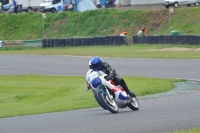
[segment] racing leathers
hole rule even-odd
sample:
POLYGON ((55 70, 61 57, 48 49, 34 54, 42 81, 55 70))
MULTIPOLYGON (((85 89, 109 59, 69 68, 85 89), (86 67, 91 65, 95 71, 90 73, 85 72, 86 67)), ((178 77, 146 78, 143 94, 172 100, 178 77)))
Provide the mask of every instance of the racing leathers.
POLYGON ((132 97, 135 97, 135 94, 129 90, 127 85, 124 80, 125 79, 123 79, 116 73, 115 69, 112 68, 108 63, 104 62, 102 62, 101 71, 103 71, 106 75, 107 73, 106 80, 111 80, 111 79, 118 85, 122 86, 126 92, 128 94, 132 97))

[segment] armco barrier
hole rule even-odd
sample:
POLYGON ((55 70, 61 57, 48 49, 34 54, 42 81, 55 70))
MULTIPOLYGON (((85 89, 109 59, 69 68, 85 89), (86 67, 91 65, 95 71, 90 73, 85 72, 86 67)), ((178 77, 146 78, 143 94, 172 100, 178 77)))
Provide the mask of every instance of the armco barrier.
POLYGON ((36 40, 24 40, 24 45, 27 46, 41 46, 42 44, 42 39, 38 39, 36 40))
POLYGON ((200 43, 200 36, 190 35, 181 35, 175 36, 165 35, 167 36, 163 35, 158 35, 160 36, 133 36, 133 44, 184 44, 199 45, 200 43))
POLYGON ((2 47, 18 46, 41 46, 42 44, 42 39, 37 39, 39 40, 3 40, 2 43, 2 47))
POLYGON ((82 46, 99 45, 123 45, 124 43, 124 38, 120 36, 106 36, 104 37, 99 37, 83 38, 70 38, 54 39, 42 39, 42 46, 43 48, 52 47, 57 47, 74 46, 82 46))
POLYGON ((22 40, 6 40, 4 44, 5 47, 9 47, 18 46, 23 46, 24 45, 24 41, 22 40))

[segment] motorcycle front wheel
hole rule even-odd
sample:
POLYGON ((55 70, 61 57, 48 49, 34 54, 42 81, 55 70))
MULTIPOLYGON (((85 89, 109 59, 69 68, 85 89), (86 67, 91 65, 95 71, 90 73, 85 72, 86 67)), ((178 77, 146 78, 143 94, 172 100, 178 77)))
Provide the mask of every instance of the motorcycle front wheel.
POLYGON ((104 103, 103 105, 101 101, 99 98, 98 93, 95 93, 94 91, 94 96, 97 102, 103 109, 107 110, 105 106, 104 107, 104 103))
POLYGON ((114 99, 110 99, 108 95, 104 92, 100 92, 98 93, 99 97, 100 100, 104 107, 105 106, 107 109, 108 110, 112 113, 118 113, 119 111, 118 105, 115 103, 114 99))

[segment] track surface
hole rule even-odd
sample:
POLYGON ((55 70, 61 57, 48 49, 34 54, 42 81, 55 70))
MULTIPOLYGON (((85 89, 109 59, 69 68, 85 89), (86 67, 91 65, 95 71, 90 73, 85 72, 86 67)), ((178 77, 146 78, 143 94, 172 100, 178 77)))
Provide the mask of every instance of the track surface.
MULTIPOLYGON (((171 96, 164 96, 156 98, 147 99, 145 100, 139 97, 140 105, 141 106, 140 110, 134 112, 127 108, 123 109, 122 108, 118 114, 113 114, 100 108, 89 109, 45 114, 34 115, 1 119, 0 120, 0 133, 85 133, 83 132, 92 133, 114 133, 118 132, 133 133, 143 133, 166 132, 185 129, 190 129, 196 127, 200 127, 200 112, 199 114, 200 106, 199 102, 200 100, 200 92, 198 88, 197 90, 188 93, 178 94, 171 96)), ((29 74, 62 75, 85 75, 88 68, 88 62, 91 57, 52 56, 27 55, 0 55, 0 75, 15 74, 29 74)), ((162 77, 193 79, 200 79, 200 60, 187 60, 155 59, 111 58, 103 58, 103 60, 109 62, 117 71, 120 75, 135 76, 162 77)))
MULTIPOLYGON (((82 57, 62 56, 58 56, 24 55, 0 55, 0 75, 15 74, 31 74, 54 75, 85 75, 88 68, 88 63, 91 57, 82 57)), ((195 79, 200 80, 200 60, 168 59, 145 59, 123 58, 101 58, 110 64, 114 68, 115 68, 119 75, 126 76, 138 76, 161 77, 182 78, 187 79, 195 79)))

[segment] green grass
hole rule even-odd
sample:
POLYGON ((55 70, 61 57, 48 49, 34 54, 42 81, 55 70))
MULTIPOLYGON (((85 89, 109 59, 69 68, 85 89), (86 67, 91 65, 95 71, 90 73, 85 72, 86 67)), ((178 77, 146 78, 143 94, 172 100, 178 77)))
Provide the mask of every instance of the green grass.
MULTIPOLYGON (((98 106, 94 99, 91 91, 86 92, 85 77, 50 76, 24 75, 19 76, 0 76, 0 118, 25 115, 72 110, 96 107, 98 106)), ((128 32, 128 39, 131 40, 132 36, 136 34, 142 25, 147 26, 147 35, 158 35, 169 34, 168 10, 158 10, 156 9, 151 11, 133 10, 124 10, 106 9, 104 10, 87 11, 83 13, 64 12, 56 14, 46 13, 47 18, 44 23, 45 31, 45 38, 58 38, 81 37, 117 35, 125 28, 128 32)), ((191 50, 187 51, 153 51, 150 49, 160 49, 174 47, 199 48, 199 46, 183 45, 124 45, 122 46, 92 46, 76 47, 54 48, 43 49, 39 47, 26 47, 0 48, 0 54, 32 54, 55 55, 68 55, 91 56, 97 55, 101 56, 114 57, 147 58, 165 58, 196 59, 200 59, 200 55, 198 51, 191 50)), ((0 14, 0 40, 17 40, 42 39, 42 29, 41 14, 29 13, 24 14, 0 14)), ((181 34, 199 35, 200 31, 199 27, 200 23, 200 8, 196 7, 190 8, 177 8, 171 17, 172 30, 180 30, 181 34)), ((141 77, 124 77, 131 89, 139 96, 164 92, 171 90, 175 87, 173 83, 176 80, 170 79, 147 78, 141 77)), ((200 128, 174 132, 172 133, 200 133, 200 128)))
POLYGON ((200 46, 198 45, 172 45, 168 44, 170 45, 131 45, 113 46, 115 45, 109 46, 80 46, 72 47, 74 46, 64 47, 51 48, 31 47, 18 47, 8 48, 4 47, 0 48, 0 54, 30 54, 51 55, 65 55, 86 56, 93 56, 97 55, 107 57, 115 57, 136 58, 161 58, 182 59, 200 59, 200 46), (167 48, 174 48, 174 52, 173 50, 163 50, 167 48), (182 48, 188 48, 188 50, 180 49, 182 48), (195 51, 198 47, 199 51, 195 51), (179 49, 176 48, 178 47, 179 49))
MULTIPOLYGON (((137 10, 133 9, 123 10, 109 9, 86 11, 82 13, 67 12, 63 12, 54 14, 50 13, 46 13, 47 18, 44 21, 45 34, 45 38, 52 38, 81 37, 98 36, 117 35, 122 32, 125 28, 128 32, 128 38, 132 40, 132 36, 136 34, 143 24, 147 27, 147 35, 169 34, 168 14, 168 10, 164 9, 146 10, 137 10)), ((0 40, 18 40, 41 39, 42 37, 42 20, 41 13, 27 13, 23 14, 0 14, 0 40)), ((200 15, 200 7, 191 7, 189 8, 176 8, 171 16, 171 20, 172 30, 180 30, 181 34, 193 34, 200 35, 200 29, 198 28, 200 24, 200 20, 198 19, 200 15)))
MULTIPOLYGON (((34 114, 72 110, 88 108, 99 107, 93 96, 91 91, 87 92, 86 87, 85 76, 46 76, 32 75, 28 75, 14 76, 8 75, 6 76, 0 76, 0 118, 18 116, 34 114)), ((183 81, 185 80, 163 79, 156 78, 134 77, 124 77, 131 90, 132 90, 139 96, 152 94, 164 92, 168 91, 174 88, 175 86, 172 82, 179 81, 183 81)))
POLYGON ((189 130, 185 130, 172 132, 170 133, 200 133, 200 128, 196 128, 189 130))

